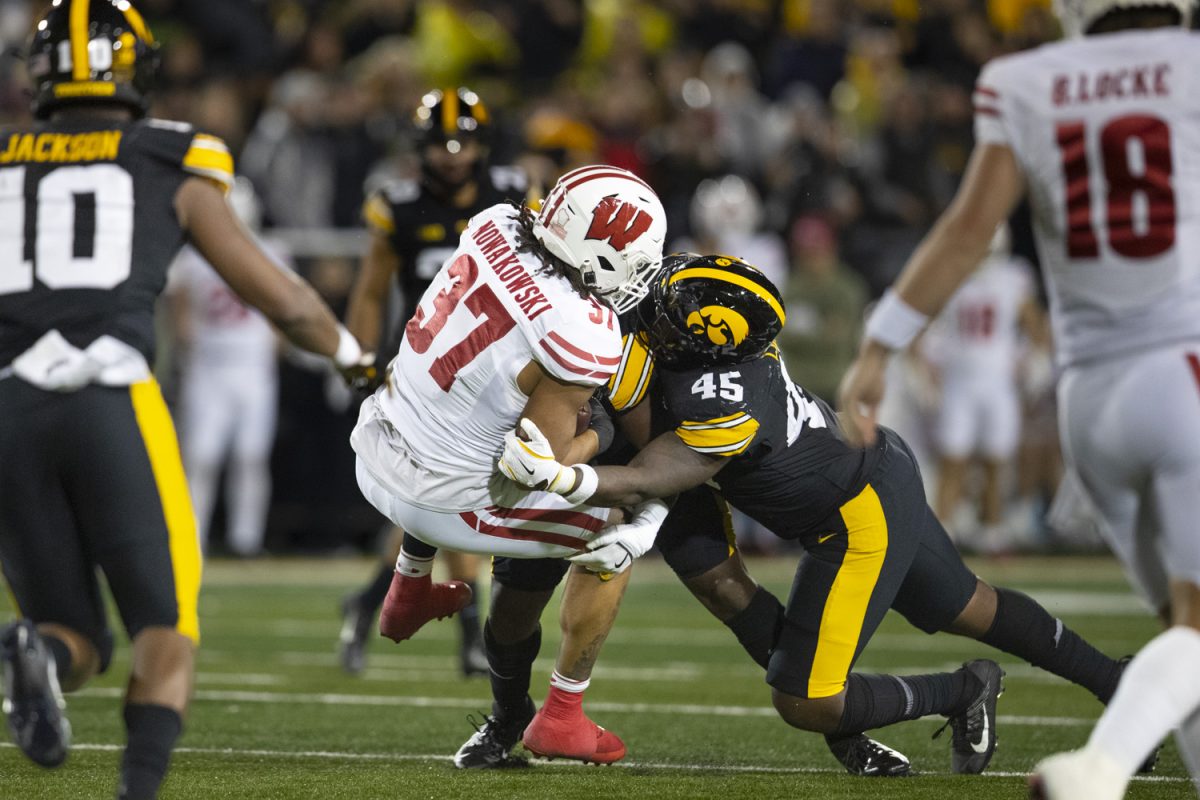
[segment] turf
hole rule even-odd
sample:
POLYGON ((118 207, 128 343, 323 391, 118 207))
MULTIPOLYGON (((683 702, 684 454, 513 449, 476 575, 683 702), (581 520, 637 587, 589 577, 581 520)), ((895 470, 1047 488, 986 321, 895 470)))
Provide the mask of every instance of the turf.
MULTIPOLYGON (((774 715, 762 676, 723 627, 710 618, 657 560, 640 563, 588 694, 587 709, 598 722, 620 733, 630 749, 625 763, 608 769, 541 761, 526 769, 484 773, 454 770, 448 758, 472 731, 467 715, 479 716, 489 706, 487 681, 459 677, 456 654, 457 626, 451 621, 432 624, 404 645, 373 641, 366 675, 354 679, 339 672, 334 649, 340 595, 368 575, 373 566, 364 560, 267 560, 248 563, 213 562, 207 566, 201 608, 204 638, 199 658, 196 698, 162 798, 588 798, 625 796, 659 798, 941 798, 1024 798, 1024 774, 1042 754, 1082 744, 1100 708, 1087 692, 1000 655, 1008 676, 997 728, 1000 746, 987 775, 976 777, 949 776, 948 737, 929 739, 941 720, 920 720, 881 731, 877 737, 909 755, 921 775, 912 779, 870 780, 846 776, 825 750, 821 737, 791 730, 774 715)), ((1113 655, 1130 654, 1154 634, 1156 625, 1131 596, 1114 562, 1100 558, 1037 558, 972 564, 988 580, 1031 592, 1102 649, 1113 655)), ((122 644, 111 672, 68 700, 76 744, 66 766, 52 773, 31 765, 9 744, 0 745, 0 798, 109 798, 113 793, 120 747, 119 698, 128 667, 128 647, 122 644)), ((996 655, 979 644, 944 635, 927 637, 891 614, 865 652, 857 668, 911 673, 954 668, 967 658, 996 655)), ((1155 777, 1133 783, 1130 798, 1195 798, 1172 745, 1167 747, 1155 777)), ((753 561, 752 573, 785 598, 795 557, 753 561)), ((533 677, 535 700, 544 694, 558 633, 551 609, 545 618, 546 640, 533 677)))

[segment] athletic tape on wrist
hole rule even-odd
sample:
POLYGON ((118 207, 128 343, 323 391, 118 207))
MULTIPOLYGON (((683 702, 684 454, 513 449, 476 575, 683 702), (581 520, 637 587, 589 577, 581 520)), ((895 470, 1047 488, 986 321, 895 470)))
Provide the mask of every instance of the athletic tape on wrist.
POLYGON ((889 288, 877 305, 866 323, 865 336, 893 350, 905 349, 929 322, 929 317, 908 305, 898 294, 889 288))
POLYGON ((598 475, 594 468, 584 464, 573 467, 578 473, 581 478, 572 491, 563 495, 568 502, 574 505, 581 505, 595 493, 598 487, 598 475))
POLYGON ((338 368, 345 369, 357 365, 363 356, 363 352, 359 343, 352 333, 342 325, 338 325, 338 333, 339 339, 337 349, 332 358, 333 362, 338 368))

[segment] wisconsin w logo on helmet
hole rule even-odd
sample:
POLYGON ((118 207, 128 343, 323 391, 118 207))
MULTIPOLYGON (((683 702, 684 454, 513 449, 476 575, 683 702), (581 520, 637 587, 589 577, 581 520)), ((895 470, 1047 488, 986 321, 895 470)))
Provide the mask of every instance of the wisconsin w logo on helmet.
POLYGON ((648 230, 652 222, 651 216, 633 204, 619 200, 615 194, 602 198, 593 212, 592 222, 584 238, 601 241, 607 240, 617 251, 624 250, 626 246, 648 230))

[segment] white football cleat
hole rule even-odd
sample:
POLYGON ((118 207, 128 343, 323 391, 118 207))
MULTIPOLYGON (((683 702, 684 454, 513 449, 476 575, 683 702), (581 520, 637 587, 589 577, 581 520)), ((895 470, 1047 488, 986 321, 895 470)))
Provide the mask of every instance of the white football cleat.
POLYGON ((1030 797, 1035 800, 1122 800, 1130 777, 1108 757, 1094 751, 1078 750, 1050 756, 1039 763, 1029 778, 1030 797))

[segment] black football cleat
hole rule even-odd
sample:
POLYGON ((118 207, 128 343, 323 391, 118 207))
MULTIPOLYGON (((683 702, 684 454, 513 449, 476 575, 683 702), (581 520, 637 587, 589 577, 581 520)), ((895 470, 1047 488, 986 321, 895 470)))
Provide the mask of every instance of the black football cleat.
POLYGON ((826 742, 831 752, 850 774, 863 777, 907 777, 913 774, 908 757, 870 738, 864 734, 859 734, 837 738, 826 736, 826 742))
POLYGON ((65 716, 65 706, 57 676, 54 657, 30 621, 21 620, 6 627, 0 635, 0 660, 3 664, 4 713, 16 744, 35 763, 48 768, 57 767, 66 759, 70 743, 70 725, 65 716))
POLYGON ((978 694, 963 712, 948 718, 947 723, 934 734, 935 740, 949 724, 952 730, 952 771, 957 774, 979 774, 988 766, 994 754, 997 742, 996 725, 996 702, 1004 690, 1002 679, 1005 673, 996 662, 984 658, 965 663, 962 668, 979 678, 982 686, 978 694))
POLYGON ((468 719, 477 731, 460 747, 454 757, 454 766, 461 769, 498 769, 528 767, 528 761, 524 758, 512 755, 512 751, 520 740, 525 729, 534 716, 535 708, 531 699, 526 696, 526 705, 520 713, 512 715, 504 715, 497 706, 493 704, 493 714, 485 717, 481 725, 470 715, 468 719))
POLYGON ((344 672, 356 676, 361 674, 365 669, 367 640, 373 623, 373 614, 365 611, 362 607, 357 594, 351 594, 343 600, 341 609, 342 615, 342 626, 340 631, 338 644, 339 662, 344 672))

